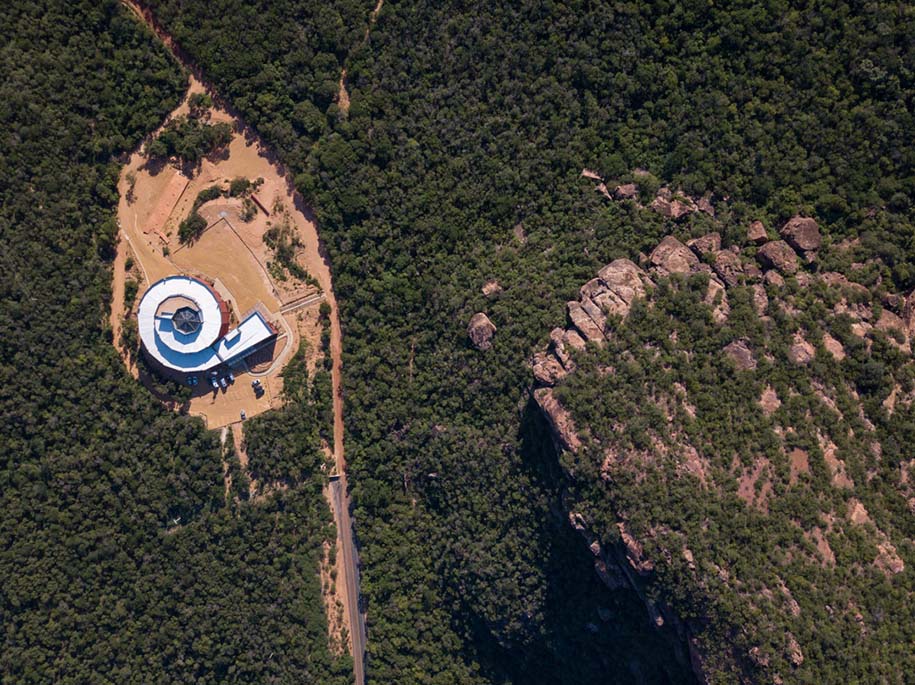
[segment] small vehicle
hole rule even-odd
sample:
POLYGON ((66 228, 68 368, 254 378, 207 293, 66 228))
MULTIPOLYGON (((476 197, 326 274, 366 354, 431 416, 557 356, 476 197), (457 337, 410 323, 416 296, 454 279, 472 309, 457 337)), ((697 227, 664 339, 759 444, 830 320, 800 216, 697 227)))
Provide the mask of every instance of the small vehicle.
POLYGON ((245 410, 241 410, 240 415, 240 417, 242 421, 246 420, 246 414, 245 410))
POLYGON ((224 389, 228 388, 227 387, 227 382, 225 377, 221 377, 219 380, 219 385, 224 389))
POLYGON ((254 379, 256 380, 252 380, 251 384, 252 388, 258 388, 261 384, 259 379, 254 379))
POLYGON ((235 378, 233 373, 230 370, 227 374, 227 376, 229 383, 233 383, 235 382, 235 378))
POLYGON ((217 390, 219 389, 219 385, 217 380, 215 378, 211 378, 210 382, 212 387, 217 390))

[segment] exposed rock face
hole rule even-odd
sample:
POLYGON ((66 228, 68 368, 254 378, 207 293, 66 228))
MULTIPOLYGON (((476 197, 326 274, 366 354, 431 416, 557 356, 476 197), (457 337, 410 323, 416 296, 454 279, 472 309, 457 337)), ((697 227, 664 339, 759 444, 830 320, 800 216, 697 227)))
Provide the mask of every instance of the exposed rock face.
POLYGON ((843 347, 841 343, 828 333, 824 333, 823 338, 823 344, 825 348, 834 359, 838 361, 842 361, 846 355, 843 347))
POLYGON ((797 639, 790 633, 788 633, 788 646, 787 650, 788 658, 795 667, 802 665, 804 661, 804 657, 797 639))
POLYGON ((645 271, 628 259, 618 259, 603 267, 598 273, 598 280, 602 287, 589 296, 608 314, 623 317, 627 316, 634 301, 645 296, 647 287, 654 286, 645 271))
POLYGON ((743 274, 743 269, 741 261, 739 257, 729 250, 720 250, 715 253, 712 269, 728 286, 737 286, 743 274))
POLYGON ((794 339, 793 343, 789 349, 788 353, 788 357, 791 362, 798 365, 805 365, 810 363, 815 357, 815 349, 810 343, 806 341, 800 333, 796 333, 794 339))
POLYGON ((696 206, 690 199, 671 199, 669 190, 665 193, 662 192, 663 188, 649 206, 653 210, 666 217, 676 220, 697 210, 696 206))
POLYGON ((662 275, 675 274, 685 274, 696 270, 699 265, 698 259, 694 253, 673 236, 666 236, 650 255, 650 261, 662 275))
POLYGON ((534 391, 534 397, 547 419, 558 447, 564 450, 575 452, 582 446, 576 431, 573 419, 554 397, 552 388, 543 388, 534 391))
POLYGON ((497 329, 485 313, 479 312, 472 317, 468 326, 468 335, 476 348, 482 351, 488 350, 492 344, 492 339, 497 329))
POLYGON ((638 198, 638 190, 636 185, 632 183, 615 186, 616 187, 613 192, 614 197, 618 200, 633 200, 638 198))
POLYGON ((534 355, 532 362, 532 369, 536 380, 541 384, 550 386, 554 385, 560 380, 567 375, 567 371, 557 358, 552 355, 543 352, 539 352, 534 355))
POLYGON ((822 241, 818 225, 814 219, 795 216, 786 223, 779 232, 782 238, 797 251, 804 252, 815 251, 819 249, 822 241))
POLYGON ((600 345, 604 343, 605 339, 602 329, 595 322, 577 301, 571 301, 567 303, 567 309, 570 321, 585 339, 600 345))
POLYGON ((641 575, 648 575, 654 568, 654 563, 649 559, 645 557, 642 546, 630 533, 628 528, 625 523, 619 522, 617 525, 626 553, 627 559, 634 570, 641 575))
POLYGON ((687 246, 695 252, 698 258, 710 253, 716 252, 721 249, 721 238, 719 233, 715 232, 687 241, 687 246))
POLYGON ((704 196, 696 202, 698 210, 707 214, 713 217, 715 216, 715 211, 714 207, 711 202, 710 197, 704 196))
POLYGON ((747 241, 752 244, 761 245, 768 241, 768 236, 765 227, 762 222, 757 220, 752 222, 749 227, 747 233, 747 241))
POLYGON ((797 253, 784 241, 779 240, 766 243, 759 250, 757 254, 759 260, 764 267, 776 269, 782 273, 788 275, 796 273, 799 267, 797 253))
POLYGON ((755 370, 757 366, 757 362, 749 346, 748 341, 741 339, 732 342, 725 346, 724 351, 727 356, 732 359, 736 366, 742 370, 755 370))

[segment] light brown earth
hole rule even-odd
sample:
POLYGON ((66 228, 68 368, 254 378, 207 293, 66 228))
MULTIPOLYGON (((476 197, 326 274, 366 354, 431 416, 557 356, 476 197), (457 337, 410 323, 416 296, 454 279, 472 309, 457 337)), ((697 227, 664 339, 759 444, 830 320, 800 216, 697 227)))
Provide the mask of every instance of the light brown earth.
MULTIPOLYGON (((205 160, 190 178, 172 164, 151 165, 139 150, 125 165, 119 185, 121 196, 118 214, 122 240, 117 251, 113 288, 112 328, 118 341, 123 317, 134 313, 124 312, 124 265, 128 244, 146 279, 138 294, 137 302, 149 284, 173 274, 194 275, 213 283, 215 288, 230 305, 235 323, 256 306, 271 320, 279 333, 272 364, 264 361, 255 373, 266 390, 260 398, 255 396, 247 373, 236 374, 236 382, 225 390, 213 391, 202 377, 187 411, 203 417, 209 428, 218 428, 239 421, 242 410, 249 418, 281 404, 282 380, 279 376, 289 357, 299 348, 301 321, 316 321, 320 298, 311 298, 303 308, 295 309, 295 302, 330 291, 330 271, 319 249, 317 230, 309 212, 302 205, 281 168, 275 165, 256 139, 225 111, 214 107, 210 114, 210 122, 225 121, 236 127, 236 133, 225 153, 205 160), (251 222, 241 219, 242 203, 237 199, 220 199, 204 204, 199 212, 212 223, 197 241, 190 245, 181 245, 177 238, 177 227, 189 214, 199 192, 215 184, 226 188, 232 178, 264 179, 256 193, 271 215, 259 210, 251 222), (267 267, 274 256, 262 237, 276 221, 291 225, 303 246, 295 258, 321 286, 317 286, 297 280, 286 272, 284 281, 273 280, 267 267), (129 199, 128 173, 135 179, 129 199)), ((203 86, 192 77, 188 94, 204 91, 203 86)), ((171 117, 187 113, 186 98, 171 117)), ((317 343, 309 346, 311 356, 317 354, 317 343)), ((313 326, 308 326, 310 339, 316 341, 313 326)))
MULTIPOLYGON (((338 536, 338 557, 344 573, 337 573, 337 592, 346 608, 346 619, 349 630, 355 685, 364 685, 365 621, 359 602, 359 566, 350 514, 344 445, 342 378, 342 337, 337 306, 332 288, 330 266, 319 240, 314 218, 300 196, 294 193, 292 183, 281 167, 275 164, 267 151, 261 148, 254 132, 237 122, 242 135, 237 135, 230 145, 228 160, 256 162, 254 169, 223 169, 226 174, 264 177, 264 185, 257 192, 262 204, 272 210, 274 201, 266 194, 271 190, 279 197, 289 200, 283 211, 294 225, 304 246, 304 253, 296 256, 299 262, 317 282, 330 309, 330 344, 334 425, 333 451, 337 481, 333 507, 338 536), (264 171, 255 176, 253 170, 264 171)), ((119 208, 119 221, 124 237, 129 240, 148 284, 168 273, 163 257, 145 238, 150 231, 140 234, 136 212, 131 218, 126 196, 126 168, 119 184, 122 199, 119 208), (143 255, 152 265, 147 267, 143 255)), ((291 352, 297 348, 298 326, 289 323, 303 321, 303 309, 290 309, 290 304, 276 321, 286 329, 287 341, 275 366, 266 372, 262 382, 276 395, 281 383, 279 368, 291 352)), ((192 73, 199 73, 172 39, 137 0, 121 0, 192 73)), ((383 0, 378 0, 369 22, 365 37, 381 10, 383 0)), ((303 295, 297 291, 285 298, 285 303, 298 302, 303 295)), ((196 197, 198 190, 187 189, 177 203, 189 196, 196 197)), ((191 91, 204 89, 198 81, 191 77, 191 91)), ((130 162, 135 170, 139 161, 135 153, 130 162)), ((176 112, 187 112, 186 99, 176 112)), ((227 416, 239 406, 229 408, 228 402, 225 411, 227 416)), ((251 250, 255 249, 245 238, 242 231, 240 235, 251 250)), ((229 118, 228 113, 217 111, 215 115, 229 118)), ((182 212, 181 208, 170 217, 172 221, 182 212)), ((215 407, 208 410, 216 417, 215 407)), ((290 292, 279 286, 279 292, 290 292)))

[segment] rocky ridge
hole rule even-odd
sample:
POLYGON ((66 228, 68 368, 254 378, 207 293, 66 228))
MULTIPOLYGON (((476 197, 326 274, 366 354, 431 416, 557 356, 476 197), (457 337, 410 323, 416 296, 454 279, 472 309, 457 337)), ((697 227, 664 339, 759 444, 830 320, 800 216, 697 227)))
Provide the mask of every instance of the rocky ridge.
MULTIPOLYGON (((749 303, 764 332, 761 339, 775 341, 777 326, 793 329, 782 354, 758 337, 738 337, 721 346, 718 360, 738 373, 754 375, 786 363, 800 369, 819 363, 824 354, 839 365, 849 355, 848 346, 890 345, 909 355, 915 330, 915 295, 885 294, 874 303, 871 290, 834 271, 819 271, 819 254, 824 244, 816 220, 796 215, 784 224, 772 240, 761 221, 749 224, 742 244, 723 247, 719 233, 708 233, 683 242, 670 234, 637 263, 627 258, 615 259, 580 288, 578 299, 567 303, 567 324, 551 331, 549 347, 533 355, 534 399, 549 423, 558 450, 578 454, 601 453, 600 477, 609 484, 625 469, 639 473, 665 460, 675 462, 677 471, 696 479, 704 490, 722 493, 735 486, 742 503, 765 517, 782 487, 772 457, 759 457, 746 467, 737 459, 723 469, 683 435, 696 412, 682 386, 665 396, 654 392, 649 400, 668 416, 668 435, 637 455, 614 440, 615 426, 603 441, 590 426, 580 426, 557 392, 585 358, 598 354, 613 342, 637 303, 652 308, 658 287, 700 287, 711 320, 719 331, 728 331, 732 303, 749 303), (806 305, 804 293, 815 289, 831 306, 825 316, 851 331, 842 342, 825 328, 808 331, 800 308, 806 305)), ((705 558, 699 573, 691 539, 650 527, 641 541, 631 530, 625 512, 618 511, 614 545, 601 544, 608 532, 595 529, 571 501, 570 522, 583 536, 595 557, 595 571, 608 586, 631 585, 643 598, 652 621, 659 626, 671 620, 688 639, 694 669, 703 682, 709 679, 709 646, 698 637, 705 627, 701 620, 681 621, 671 606, 648 598, 643 586, 654 574, 656 561, 646 549, 669 559, 679 556, 694 584, 708 591, 716 582, 724 585, 750 607, 796 618, 802 610, 781 578, 777 588, 764 587, 762 595, 750 595, 724 564, 705 558)), ((800 391, 795 387, 774 389, 768 384, 759 396, 758 411, 775 424, 771 428, 790 464, 785 487, 800 487, 810 481, 810 450, 822 454, 831 488, 843 492, 856 492, 848 470, 860 470, 842 437, 818 426, 813 448, 787 448, 806 428, 790 422, 783 404, 800 391)), ((859 500, 844 511, 821 510, 816 524, 803 530, 813 552, 802 552, 809 562, 830 570, 838 563, 829 541, 852 527, 864 529, 875 550, 871 567, 891 579, 907 569, 897 538, 875 524, 859 500)), ((773 638, 764 626, 747 630, 753 647, 726 655, 742 682, 780 682, 805 664, 802 630, 773 638)), ((818 381, 818 402, 840 419, 843 415, 837 401, 850 397, 862 419, 856 437, 876 455, 880 450, 873 424, 865 415, 857 388, 832 387, 818 381)), ((648 208, 674 219, 697 210, 713 215, 714 208, 664 192, 648 208)), ((890 413, 912 406, 913 390, 905 391, 897 385, 881 406, 890 413)), ((900 476, 910 508, 915 515, 914 462, 906 463, 900 476)), ((637 188, 621 185, 608 194, 615 199, 634 200, 637 188)), ((873 478, 880 457, 874 457, 862 465, 873 478)), ((613 367, 598 367, 603 375, 613 376, 613 367)))

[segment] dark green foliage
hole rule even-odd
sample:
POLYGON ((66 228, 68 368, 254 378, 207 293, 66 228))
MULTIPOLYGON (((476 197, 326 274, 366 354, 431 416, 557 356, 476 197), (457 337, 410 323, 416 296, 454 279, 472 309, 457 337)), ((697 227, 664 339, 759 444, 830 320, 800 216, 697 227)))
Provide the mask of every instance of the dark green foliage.
POLYGON ((224 122, 213 124, 205 123, 194 117, 177 117, 169 122, 154 140, 147 144, 145 152, 152 159, 174 158, 195 167, 204 157, 228 145, 232 137, 232 126, 224 122))
MULTIPOLYGON (((732 197, 725 237, 741 235, 749 219, 761 217, 772 225, 800 210, 819 216, 830 239, 855 236, 889 265, 870 274, 912 283, 912 153, 912 14, 891 3, 842 4, 690 5, 658 1, 635 4, 483 4, 386 2, 366 42, 361 41, 371 3, 332 3, 151 0, 151 7, 218 88, 279 153, 305 199, 314 206, 331 257, 344 330, 347 448, 370 620, 370 672, 377 683, 590 682, 637 680, 641 662, 670 665, 669 678, 683 677, 682 666, 652 645, 635 666, 602 656, 643 643, 644 617, 593 635, 582 626, 593 617, 594 597, 566 591, 562 577, 591 577, 589 560, 566 555, 567 566, 550 555, 567 543, 548 515, 562 506, 554 482, 538 477, 529 448, 519 436, 530 376, 526 358, 563 316, 563 302, 606 261, 650 247, 667 228, 658 217, 607 204, 579 174, 584 166, 621 180, 638 165, 694 194, 707 190, 732 197), (466 343, 465 326, 473 312, 485 309, 499 328, 492 351, 479 354, 466 343), (332 104, 345 58, 352 104, 346 117, 332 104), (483 299, 479 287, 496 277, 505 290, 493 300, 483 299)), ((880 628, 889 645, 903 644, 896 628, 880 628)), ((836 654, 824 651, 809 660, 830 664, 836 654)), ((709 324, 693 320, 700 344, 709 324)), ((658 416, 646 416, 640 440, 658 416)), ((791 502, 792 510, 805 517, 803 502, 791 502)), ((825 618, 819 629, 838 632, 825 618)))
MULTIPOLYGON (((898 442, 915 418, 915 407, 898 403, 891 417, 881 404, 895 383, 904 385, 912 370, 912 360, 874 334, 870 352, 864 344, 839 363, 821 346, 809 367, 788 362, 788 349, 799 329, 815 344, 825 330, 853 349, 846 315, 837 317, 823 305, 843 293, 816 283, 802 288, 791 280, 785 290, 770 288, 769 321, 733 315, 750 306, 747 289, 730 288, 731 318, 721 327, 712 324, 710 308, 703 303, 704 279, 695 277, 688 282, 660 283, 650 306, 637 306, 603 349, 575 357, 579 368, 555 392, 594 445, 568 463, 576 472, 576 508, 586 511, 601 536, 615 536, 617 514, 622 511, 656 563, 660 595, 684 617, 700 618, 710 629, 698 637, 711 667, 726 683, 736 677, 735 656, 758 682, 768 682, 773 672, 790 674, 799 682, 893 682, 894 674, 915 668, 906 647, 915 637, 908 611, 913 525, 896 455, 882 455, 883 445, 898 442), (755 372, 737 371, 721 349, 737 338, 748 339, 759 363, 755 372), (888 540, 907 567, 904 573, 884 575, 877 560, 880 541, 888 540), (751 494, 760 505, 748 505, 738 497, 738 481, 764 460, 768 463, 751 494), (864 504, 876 529, 848 521, 852 496, 864 504), (787 659, 787 634, 794 635, 807 657, 799 668, 787 659), (768 385, 782 401, 771 417, 763 412, 758 401, 768 385), (824 454, 828 440, 849 481, 836 480, 824 454), (751 667, 745 657, 756 646, 770 659, 770 671, 751 667), (685 464, 689 447, 703 464, 705 485, 685 464), (787 454, 803 449, 809 473, 792 470, 787 454), (825 536, 836 558, 835 566, 816 548, 816 534, 825 536), (783 585, 800 607, 796 617, 781 594, 783 585), (684 546, 692 551, 694 570, 680 557, 684 546), (786 300, 796 314, 788 317, 776 299, 786 300)), ((866 298, 861 304, 872 309, 877 305, 866 298)))
POLYGON ((320 478, 257 506, 230 507, 225 496, 217 434, 204 430, 199 420, 168 412, 128 375, 102 329, 110 298, 110 266, 100 259, 112 237, 118 165, 112 161, 136 146, 179 101, 186 79, 162 49, 116 0, 8 2, 0 13, 0 124, 0 307, 0 652, 0 681, 19 684, 70 683, 348 683, 348 664, 327 654, 326 626, 316 570, 329 515, 320 493, 320 478))
POLYGON ((181 243, 185 244, 193 242, 200 237, 207 227, 207 221, 195 210, 185 219, 179 225, 178 236, 181 243))

